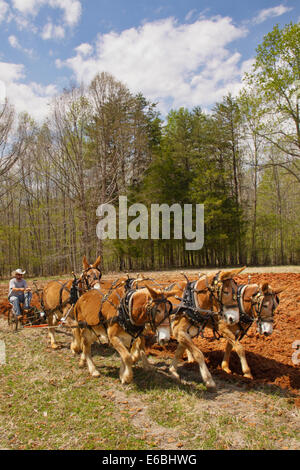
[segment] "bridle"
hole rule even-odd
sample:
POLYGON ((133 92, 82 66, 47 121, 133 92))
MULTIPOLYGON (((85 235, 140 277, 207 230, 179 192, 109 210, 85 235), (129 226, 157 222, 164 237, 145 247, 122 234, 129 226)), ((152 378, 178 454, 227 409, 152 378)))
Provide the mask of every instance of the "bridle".
POLYGON ((251 308, 254 307, 254 311, 256 315, 256 321, 259 327, 263 322, 269 323, 273 323, 274 319, 274 312, 276 308, 277 308, 279 304, 279 299, 277 294, 271 293, 264 294, 263 292, 259 291, 251 297, 251 308), (266 296, 271 296, 272 298, 272 305, 271 316, 263 317, 263 311, 265 299, 266 296))
POLYGON ((82 291, 87 291, 93 288, 93 285, 97 282, 95 281, 100 281, 100 280, 102 276, 102 271, 97 267, 96 267, 91 266, 86 269, 82 271, 81 275, 78 280, 78 284, 79 283, 83 281, 85 288, 82 288, 82 291), (90 270, 94 270, 98 271, 98 275, 96 274, 94 274, 92 281, 93 284, 90 284, 87 274, 90 270))
POLYGON ((211 285, 208 284, 207 275, 205 279, 206 281, 206 288, 200 291, 196 290, 196 294, 201 293, 208 291, 210 292, 210 296, 211 300, 215 299, 215 300, 219 306, 220 310, 218 312, 222 317, 224 312, 224 306, 228 309, 233 308, 238 308, 237 294, 237 290, 238 286, 236 282, 233 278, 221 280, 220 281, 219 277, 221 270, 214 277, 211 285), (224 305, 222 298, 224 293, 228 293, 224 291, 224 283, 226 280, 230 280, 236 285, 236 291, 232 286, 232 300, 236 303, 228 305, 224 305))
POLYGON ((173 308, 172 304, 167 298, 161 297, 156 299, 152 299, 147 303, 146 308, 146 314, 150 324, 150 325, 154 332, 158 327, 163 325, 164 324, 171 326, 170 314, 171 314, 173 308), (164 304, 165 308, 164 309, 164 316, 162 320, 158 323, 156 322, 156 318, 158 310, 158 309, 161 304, 164 304), (168 318, 168 322, 164 322, 167 320, 168 318))

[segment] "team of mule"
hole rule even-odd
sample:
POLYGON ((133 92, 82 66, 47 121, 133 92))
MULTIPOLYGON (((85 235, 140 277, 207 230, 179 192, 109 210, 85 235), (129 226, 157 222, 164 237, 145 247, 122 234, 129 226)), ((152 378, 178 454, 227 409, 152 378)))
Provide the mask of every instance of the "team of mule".
POLYGON ((174 283, 170 286, 161 286, 152 280, 141 277, 134 279, 123 277, 112 282, 102 280, 102 273, 100 267, 101 257, 90 265, 84 255, 82 271, 78 278, 73 274, 74 278, 66 281, 51 281, 38 291, 38 295, 41 307, 47 318, 50 343, 53 350, 58 347, 54 335, 55 327, 60 323, 70 327, 73 334, 71 348, 72 354, 81 353, 79 367, 87 366, 90 374, 95 378, 100 375, 92 358, 91 345, 96 341, 108 343, 119 353, 121 361, 119 374, 122 384, 130 383, 133 378, 133 365, 140 360, 146 369, 152 368, 145 351, 145 335, 151 330, 159 344, 167 343, 171 336, 176 339, 178 345, 170 366, 170 373, 179 380, 178 364, 186 350, 189 362, 194 361, 198 363, 203 382, 209 390, 214 390, 216 386, 205 362, 204 356, 193 340, 207 328, 211 329, 216 340, 223 337, 226 341, 225 352, 221 366, 224 371, 230 373, 229 362, 231 351, 235 351, 239 356, 244 377, 253 378, 246 359, 245 350, 240 341, 255 321, 260 334, 268 335, 272 333, 274 312, 279 303, 278 295, 281 291, 274 291, 266 282, 261 286, 254 284, 237 285, 235 278, 245 267, 210 275, 199 275, 199 279, 191 282, 184 274, 184 281, 174 283))

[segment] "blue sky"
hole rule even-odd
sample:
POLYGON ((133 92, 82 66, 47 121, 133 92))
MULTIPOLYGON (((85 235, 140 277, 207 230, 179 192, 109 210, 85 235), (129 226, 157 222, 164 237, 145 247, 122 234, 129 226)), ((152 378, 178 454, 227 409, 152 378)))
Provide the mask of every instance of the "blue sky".
POLYGON ((283 26, 291 21, 296 22, 300 19, 300 0, 243 0, 23 0, 0 0, 0 84, 18 111, 27 110, 38 122, 46 117, 51 99, 72 82, 88 84, 97 72, 107 71, 126 84, 133 93, 142 92, 149 100, 157 102, 162 114, 166 114, 171 108, 200 106, 207 110, 229 92, 238 93, 244 72, 250 69, 258 45, 275 24, 283 26))

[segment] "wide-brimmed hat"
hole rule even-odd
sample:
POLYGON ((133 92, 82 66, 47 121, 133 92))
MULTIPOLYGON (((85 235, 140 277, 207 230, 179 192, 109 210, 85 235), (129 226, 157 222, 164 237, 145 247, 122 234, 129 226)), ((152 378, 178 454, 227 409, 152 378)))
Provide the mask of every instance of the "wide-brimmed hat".
POLYGON ((15 270, 15 274, 19 274, 23 275, 27 272, 25 271, 23 271, 19 268, 15 270))

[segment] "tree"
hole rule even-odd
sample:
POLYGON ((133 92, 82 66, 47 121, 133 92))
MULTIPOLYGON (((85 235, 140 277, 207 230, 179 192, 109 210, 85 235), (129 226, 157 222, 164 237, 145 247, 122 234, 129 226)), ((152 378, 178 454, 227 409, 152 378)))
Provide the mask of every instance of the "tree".
POLYGON ((251 73, 247 74, 245 80, 246 86, 253 88, 261 95, 264 112, 263 125, 259 132, 268 142, 274 145, 281 151, 284 157, 280 162, 273 163, 284 168, 289 172, 300 182, 300 117, 299 113, 300 61, 300 24, 289 23, 281 31, 277 24, 272 31, 265 36, 262 44, 258 46, 256 59, 251 73))
POLYGON ((214 109, 214 115, 216 134, 219 138, 219 143, 216 142, 228 176, 232 182, 231 186, 232 190, 232 196, 235 202, 233 207, 234 217, 232 228, 235 234, 236 240, 236 247, 238 254, 238 259, 240 263, 244 262, 243 244, 242 241, 243 236, 242 217, 241 192, 241 165, 242 167, 240 145, 241 147, 241 116, 238 101, 230 94, 225 96, 222 103, 217 103, 214 109))

